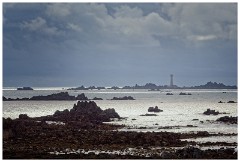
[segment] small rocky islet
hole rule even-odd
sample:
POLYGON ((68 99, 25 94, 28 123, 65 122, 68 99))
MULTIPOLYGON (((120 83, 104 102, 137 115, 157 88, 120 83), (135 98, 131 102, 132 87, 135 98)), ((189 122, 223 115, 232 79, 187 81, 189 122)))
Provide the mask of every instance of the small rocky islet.
MULTIPOLYGON (((237 154, 235 148, 230 148, 211 150, 213 149, 202 150, 197 147, 197 143, 193 141, 187 141, 184 139, 191 138, 217 136, 221 136, 224 134, 211 134, 207 132, 187 133, 155 132, 151 132, 117 131, 125 125, 115 125, 104 123, 110 121, 115 118, 121 119, 118 113, 113 109, 102 110, 94 101, 78 101, 71 110, 56 111, 54 114, 40 117, 30 117, 26 114, 20 114, 18 119, 3 118, 3 159, 84 159, 186 159, 237 159, 237 154)), ((237 146, 237 143, 208 143, 201 143, 201 146, 220 145, 237 146)), ((225 134, 230 136, 235 134, 225 134)))

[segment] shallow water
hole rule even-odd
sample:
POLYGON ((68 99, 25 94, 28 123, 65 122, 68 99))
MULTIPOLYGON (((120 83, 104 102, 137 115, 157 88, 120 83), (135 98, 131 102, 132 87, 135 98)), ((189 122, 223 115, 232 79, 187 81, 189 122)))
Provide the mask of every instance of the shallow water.
MULTIPOLYGON (((237 125, 235 124, 230 125, 214 121, 221 116, 237 116, 237 103, 218 103, 220 100, 224 102, 233 101, 237 101, 237 90, 165 90, 159 91, 137 90, 81 90, 83 91, 64 90, 61 88, 56 89, 46 88, 38 88, 38 90, 30 91, 3 90, 3 96, 13 98, 17 98, 30 97, 40 95, 47 95, 64 91, 66 91, 71 95, 77 96, 78 94, 83 93, 89 98, 99 97, 104 99, 95 101, 101 109, 114 108, 121 117, 128 117, 124 120, 118 121, 114 121, 111 123, 127 125, 127 127, 121 130, 128 131, 167 131, 174 132, 207 131, 211 133, 237 133, 237 125), (158 106, 164 112, 155 113, 159 116, 139 116, 148 113, 148 107, 158 106), (203 112, 209 108, 221 112, 225 112, 230 114, 208 115, 203 115, 203 112), (137 100, 109 100, 115 97, 122 97, 125 96, 132 96, 137 100), (172 129, 158 129, 165 126, 179 126, 172 129), (193 95, 179 95, 180 92, 190 93, 193 95), (165 95, 169 91, 175 95, 165 95), (197 126, 195 127, 185 127, 188 125, 197 126), (139 127, 143 127, 145 129, 139 129, 139 127)), ((3 117, 17 118, 19 114, 27 114, 31 117, 47 115, 53 114, 57 110, 71 109, 76 101, 3 101, 3 117)), ((237 137, 235 139, 237 143, 237 137)))

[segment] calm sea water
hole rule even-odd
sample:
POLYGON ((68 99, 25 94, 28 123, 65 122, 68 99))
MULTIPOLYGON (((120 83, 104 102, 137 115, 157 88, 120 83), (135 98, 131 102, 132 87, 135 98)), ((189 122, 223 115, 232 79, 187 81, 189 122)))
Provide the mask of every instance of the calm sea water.
MULTIPOLYGON (((137 90, 78 90, 80 91, 67 90, 64 88, 33 88, 37 90, 29 91, 19 91, 7 88, 3 89, 3 96, 13 98, 17 98, 30 97, 40 95, 47 95, 66 91, 71 95, 77 96, 78 94, 83 93, 89 98, 99 97, 104 99, 103 100, 95 101, 101 109, 114 108, 121 117, 127 117, 126 119, 119 121, 114 121, 111 123, 121 124, 125 124, 127 128, 122 129, 126 131, 169 131, 174 132, 207 131, 211 133, 237 133, 237 124, 227 124, 214 122, 216 119, 222 116, 226 116, 225 114, 215 115, 217 116, 209 115, 203 115, 203 112, 209 108, 221 112, 226 112, 228 116, 237 116, 237 103, 217 103, 220 101, 227 102, 231 100, 237 102, 237 90, 165 90, 159 91, 137 90), (164 111, 156 114, 159 116, 139 116, 148 113, 147 109, 151 106, 157 106, 164 111), (132 96, 137 100, 123 100, 119 101, 109 100, 115 97, 122 97, 125 96, 132 96), (179 128, 171 129, 158 129, 165 126, 176 126, 179 128), (193 95, 179 95, 180 92, 190 93, 193 95), (167 91, 172 93, 175 95, 166 95, 167 91), (197 127, 185 127, 188 125, 192 125, 197 127), (139 129, 139 127, 146 127, 143 129, 139 129)), ((53 113, 57 110, 71 109, 76 101, 3 101, 3 117, 17 118, 19 114, 27 114, 32 117, 54 114, 53 113)), ((222 141, 237 142, 237 136, 233 137, 224 137, 224 140, 218 139, 222 141)), ((217 140, 213 138, 212 140, 217 140)))

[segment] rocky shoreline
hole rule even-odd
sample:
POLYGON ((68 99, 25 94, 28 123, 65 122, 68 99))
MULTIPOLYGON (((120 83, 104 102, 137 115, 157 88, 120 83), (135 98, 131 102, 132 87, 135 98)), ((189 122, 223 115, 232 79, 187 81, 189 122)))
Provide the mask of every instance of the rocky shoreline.
POLYGON ((3 118, 3 159, 237 159, 237 153, 236 151, 237 143, 217 143, 207 142, 200 145, 193 141, 188 141, 185 139, 216 136, 236 136, 236 134, 211 134, 207 132, 183 133, 159 132, 151 132, 117 131, 125 125, 115 125, 103 123, 110 121, 114 118, 121 118, 114 109, 103 110, 92 101, 79 101, 71 110, 57 111, 52 115, 32 118, 25 114, 20 114, 18 119, 3 118), (211 149, 202 150, 201 147, 207 146, 231 146, 231 148, 211 149))

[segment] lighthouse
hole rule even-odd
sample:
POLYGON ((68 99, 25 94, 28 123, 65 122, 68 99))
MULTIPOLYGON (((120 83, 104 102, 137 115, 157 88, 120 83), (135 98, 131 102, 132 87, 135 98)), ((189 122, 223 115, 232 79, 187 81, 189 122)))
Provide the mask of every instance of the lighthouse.
POLYGON ((173 74, 171 74, 170 77, 170 86, 172 89, 173 85, 173 74))

